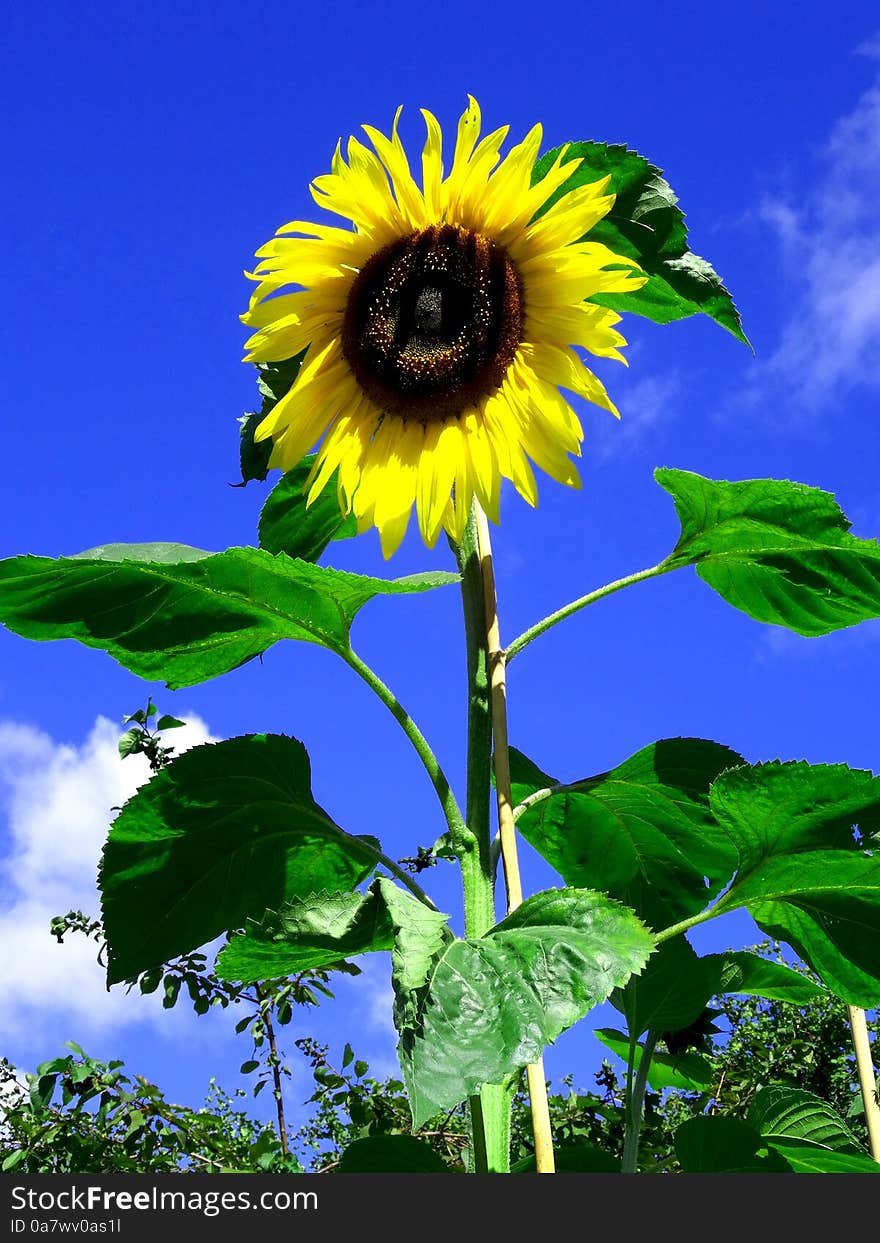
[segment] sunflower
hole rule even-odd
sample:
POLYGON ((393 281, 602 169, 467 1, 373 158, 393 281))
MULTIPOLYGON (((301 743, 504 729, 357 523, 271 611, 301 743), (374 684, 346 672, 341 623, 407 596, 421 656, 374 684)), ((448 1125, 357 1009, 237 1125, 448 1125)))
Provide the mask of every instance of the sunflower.
POLYGON ((376 525, 386 559, 398 548, 415 504, 422 538, 432 548, 442 528, 460 542, 474 496, 497 524, 502 476, 533 506, 538 502, 532 462, 560 483, 580 487, 572 456, 579 456, 583 429, 560 387, 618 414, 603 386, 573 347, 622 361, 619 315, 590 301, 592 295, 638 289, 647 279, 633 262, 584 237, 614 204, 607 177, 572 189, 539 216, 539 210, 573 172, 564 147, 542 180, 530 184, 543 133, 539 124, 501 160, 506 125, 480 139, 480 109, 472 97, 458 126, 452 168, 444 178, 441 129, 435 117, 423 109, 428 134, 422 154, 422 187, 415 182, 398 130, 399 109, 389 138, 371 126, 363 126, 373 150, 351 136, 344 158, 338 145, 329 174, 317 177, 310 188, 317 205, 351 222, 352 229, 293 220, 256 253, 255 290, 243 322, 252 329, 246 362, 279 361, 307 351, 295 382, 258 427, 255 439, 274 441, 269 465, 289 471, 320 441, 307 486, 310 504, 336 474, 340 510, 356 517, 359 532, 376 525))

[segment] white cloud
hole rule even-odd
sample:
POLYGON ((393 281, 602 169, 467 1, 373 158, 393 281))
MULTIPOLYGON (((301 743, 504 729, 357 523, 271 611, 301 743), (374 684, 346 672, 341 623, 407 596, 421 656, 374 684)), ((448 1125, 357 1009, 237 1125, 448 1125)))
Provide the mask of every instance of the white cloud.
MULTIPOLYGON (((875 362, 880 342, 880 218, 875 207, 880 197, 880 83, 875 83, 858 98, 855 108, 836 123, 820 152, 821 166, 810 188, 793 201, 783 198, 766 199, 761 208, 760 219, 777 234, 791 289, 790 307, 776 348, 768 358, 755 364, 747 397, 751 404, 782 400, 808 412, 859 383, 876 387, 880 381, 875 362)), ((862 50, 873 55, 868 44, 862 50)))
MULTIPOLYGON (((50 917, 75 908, 96 916, 100 909, 96 881, 97 862, 115 807, 123 804, 150 775, 145 757, 132 756, 121 762, 117 750, 120 728, 101 716, 82 745, 59 743, 34 727, 0 721, 0 803, 7 825, 0 875, 3 884, 0 896, 0 995, 0 1037, 20 1039, 35 1024, 57 1023, 61 1040, 70 1034, 59 1030, 73 1019, 82 1035, 152 1019, 161 1014, 155 997, 126 996, 123 990, 105 991, 103 969, 95 962, 97 945, 81 936, 71 934, 60 947, 49 934, 50 917)), ((205 723, 193 717, 172 736, 177 753, 211 738, 205 723)))
MULTIPOLYGON (((185 1003, 168 1012, 162 1008, 160 993, 144 996, 118 986, 107 992, 103 967, 96 962, 97 942, 73 933, 59 946, 48 931, 51 917, 77 908, 94 917, 101 912, 96 877, 99 858, 113 814, 151 775, 144 756, 119 759, 117 747, 121 727, 99 716, 85 741, 78 744, 61 742, 28 725, 0 720, 0 997, 0 1051, 32 1068, 14 1049, 40 1049, 31 1060, 58 1053, 71 1036, 88 1049, 93 1036, 122 1033, 113 1053, 127 1058, 125 1032, 135 1042, 145 1029, 166 1038, 216 1051, 218 1039, 234 1049, 237 1041, 228 1015, 216 1012, 198 1019, 185 1003)), ((357 977, 335 976, 330 983, 337 998, 308 1013, 308 1024, 338 1051, 348 1038, 369 1059, 374 1075, 399 1074, 394 1048, 389 954, 372 954, 359 961, 363 973, 357 977)), ((178 753, 213 738, 205 722, 188 716, 187 725, 167 737, 178 753)))

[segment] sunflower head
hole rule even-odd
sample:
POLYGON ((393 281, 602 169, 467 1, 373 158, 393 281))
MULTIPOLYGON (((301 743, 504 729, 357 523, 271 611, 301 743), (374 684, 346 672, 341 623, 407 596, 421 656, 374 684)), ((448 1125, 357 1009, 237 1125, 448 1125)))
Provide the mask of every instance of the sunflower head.
POLYGON ((354 226, 347 228, 293 221, 257 252, 256 287, 243 320, 252 330, 245 361, 279 361, 308 350, 295 383, 257 428, 256 440, 273 439, 270 465, 289 471, 320 441, 307 485, 311 502, 335 475, 340 508, 356 516, 359 531, 376 525, 386 558, 397 549, 415 505, 422 537, 432 547, 442 529, 460 542, 474 496, 497 523, 501 480, 507 477, 530 505, 538 501, 532 462, 561 483, 580 486, 572 456, 579 456, 583 430, 560 387, 617 414, 603 386, 574 347, 623 361, 617 314, 590 301, 595 294, 637 289, 647 280, 635 264, 598 243, 582 240, 613 204, 608 177, 571 190, 540 215, 536 214, 573 172, 563 147, 547 174, 533 186, 531 179, 542 136, 538 125, 501 159, 507 126, 480 138, 480 109, 472 98, 460 120, 450 172, 443 173, 441 126, 427 110, 421 186, 415 180, 398 133, 399 109, 389 137, 366 125, 369 148, 353 136, 311 188, 316 203, 354 226))

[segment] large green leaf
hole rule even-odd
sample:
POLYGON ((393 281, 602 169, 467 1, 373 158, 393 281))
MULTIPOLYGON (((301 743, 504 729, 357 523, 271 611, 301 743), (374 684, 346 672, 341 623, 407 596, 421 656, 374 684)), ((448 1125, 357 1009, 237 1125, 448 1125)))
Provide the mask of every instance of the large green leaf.
POLYGON ((533 896, 481 939, 457 940, 418 900, 380 880, 395 927, 395 946, 392 956, 399 1052, 415 1126, 475 1093, 481 1085, 501 1082, 508 1074, 535 1060, 545 1046, 643 966, 653 944, 649 933, 631 912, 600 894, 576 889, 547 891, 533 896))
POLYGON ((246 934, 234 937, 219 955, 214 969, 220 978, 246 982, 288 975, 311 969, 325 968, 350 955, 392 949, 393 929, 379 886, 375 881, 368 893, 351 892, 315 893, 286 902, 278 912, 270 910, 260 919, 247 921, 246 934))
MULTIPOLYGON (((713 1084, 713 1073, 711 1065, 706 1059, 695 1053, 679 1053, 673 1054, 654 1051, 648 1069, 647 1081, 650 1087, 659 1092, 667 1088, 691 1092, 702 1092, 713 1084)), ((629 1057, 629 1036, 615 1029, 598 1029, 593 1033, 601 1043, 627 1064, 629 1057)), ((637 1042, 634 1049, 634 1069, 638 1069, 644 1052, 644 1045, 637 1042)))
POLYGON ((340 1157, 338 1169, 340 1173, 451 1173, 450 1169, 427 1143, 411 1136, 394 1134, 379 1134, 360 1138, 349 1144, 340 1157))
POLYGON ((685 1173, 707 1173, 790 1172, 790 1168, 776 1151, 767 1152, 761 1136, 754 1127, 738 1119, 722 1115, 706 1116, 702 1115, 689 1119, 678 1127, 675 1136, 675 1152, 685 1173))
POLYGON ((861 846, 857 837, 874 833, 880 821, 880 777, 842 765, 809 765, 805 763, 772 763, 737 769, 721 776, 712 786, 710 804, 720 828, 727 833, 738 854, 738 867, 733 883, 713 909, 718 914, 744 905, 767 933, 790 944, 830 989, 849 1003, 872 1009, 880 999, 880 855, 861 846))
POLYGON ((658 1033, 676 1032, 690 1025, 703 1011, 716 989, 717 969, 709 959, 699 958, 684 937, 678 937, 660 946, 650 958, 641 974, 631 977, 624 988, 611 993, 611 1003, 626 1016, 628 1031, 636 1037, 650 1029, 658 1033))
MULTIPOLYGON (((736 857, 725 834, 718 829, 709 810, 708 793, 712 781, 725 769, 745 763, 739 754, 719 744, 701 739, 681 738, 656 741, 609 772, 561 787, 518 817, 518 827, 527 841, 573 886, 594 888, 620 898, 651 926, 659 929, 700 911, 731 877, 736 857)), ((558 785, 518 751, 510 750, 514 801, 520 803, 540 789, 558 785)))
POLYGON ((794 1173, 823 1174, 880 1174, 880 1164, 865 1154, 845 1153, 813 1146, 800 1146, 787 1141, 777 1141, 769 1146, 788 1166, 794 1173))
POLYGON ((880 616, 880 545, 874 540, 861 540, 850 533, 850 524, 831 494, 802 484, 770 479, 733 482, 713 480, 682 470, 660 469, 654 472, 658 483, 672 495, 682 527, 680 540, 663 565, 672 568, 695 564, 698 574, 728 602, 757 620, 784 626, 804 636, 818 636, 880 616))
POLYGON ((291 557, 316 562, 331 541, 353 537, 358 532, 353 514, 346 518, 341 512, 337 495, 335 473, 311 506, 307 506, 307 492, 303 489, 316 456, 309 455, 293 469, 284 474, 267 498, 259 517, 259 546, 273 553, 283 552, 291 557))
POLYGON ((193 685, 224 673, 262 653, 280 639, 298 639, 346 652, 350 628, 357 611, 374 596, 418 592, 456 581, 455 574, 433 572, 392 581, 351 574, 251 548, 234 548, 213 555, 177 545, 111 545, 76 558, 18 557, 0 561, 0 621, 16 633, 37 640, 72 638, 107 652, 127 668, 147 680, 164 680, 170 688, 193 685))
POLYGON ((712 994, 734 994, 758 996, 802 1006, 808 1005, 818 1000, 825 994, 825 990, 804 973, 747 951, 728 951, 723 953, 705 956, 701 961, 711 964, 716 976, 712 994))
POLYGON ((352 889, 378 864, 375 839, 347 835, 312 798, 308 755, 299 741, 282 735, 252 735, 191 748, 153 776, 124 806, 113 823, 103 855, 100 872, 104 927, 108 945, 108 982, 119 981, 197 947, 292 898, 319 891, 352 889))
MULTIPOLYGON (((659 170, 640 155, 624 146, 590 142, 569 143, 564 162, 572 162, 572 176, 544 203, 538 215, 574 188, 610 175, 609 191, 617 195, 611 211, 587 235, 590 241, 601 242, 619 254, 636 260, 650 277, 646 285, 633 293, 596 295, 591 300, 620 311, 637 313, 659 323, 666 323, 699 313, 707 314, 748 346, 737 308, 721 279, 708 262, 689 249, 687 231, 677 198, 659 170)), ((559 153, 559 147, 545 154, 535 165, 532 178, 533 184, 544 177, 559 153)))
POLYGON ((836 1151, 864 1155, 862 1147, 830 1104, 813 1093, 781 1084, 771 1084, 758 1091, 745 1120, 763 1137, 765 1143, 788 1141, 800 1146, 813 1146, 836 1151))

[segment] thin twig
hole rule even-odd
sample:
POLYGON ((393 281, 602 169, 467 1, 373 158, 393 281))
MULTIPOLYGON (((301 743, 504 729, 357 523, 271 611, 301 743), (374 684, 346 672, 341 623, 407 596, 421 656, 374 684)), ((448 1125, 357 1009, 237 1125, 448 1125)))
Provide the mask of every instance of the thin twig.
POLYGON ((282 1088, 280 1070, 280 1060, 278 1055, 274 1029, 271 1017, 271 1007, 264 995, 258 983, 254 988, 259 999, 270 1052, 269 1062, 272 1070, 279 1137, 282 1153, 286 1158, 289 1154, 289 1148, 287 1131, 285 1121, 282 1088))
MULTIPOLYGON (((488 657, 490 676, 494 746, 493 754, 502 860, 506 885, 508 914, 522 904, 522 889, 512 805, 507 720, 505 652, 501 644, 495 579, 488 523, 482 508, 476 504, 477 538, 483 577, 488 657)), ((527 1070, 535 1147, 536 1169, 538 1173, 555 1173, 552 1135, 543 1064, 543 1057, 539 1057, 527 1070)))

